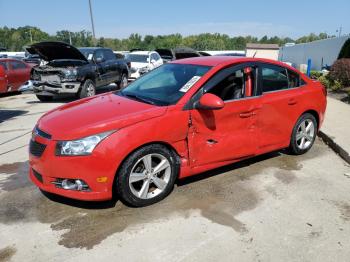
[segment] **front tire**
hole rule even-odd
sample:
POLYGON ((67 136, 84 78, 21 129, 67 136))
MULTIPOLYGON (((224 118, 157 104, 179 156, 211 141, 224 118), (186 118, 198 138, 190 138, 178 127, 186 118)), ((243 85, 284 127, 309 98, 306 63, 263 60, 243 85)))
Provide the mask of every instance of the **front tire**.
POLYGON ((37 98, 42 102, 49 102, 53 100, 53 97, 52 96, 42 95, 36 95, 37 98))
POLYGON ((304 113, 298 120, 293 129, 289 149, 292 154, 299 155, 303 154, 310 150, 310 149, 314 143, 316 137, 317 129, 317 122, 315 118, 312 114, 308 113, 304 113))
POLYGON ((93 81, 89 79, 87 79, 82 85, 82 86, 78 94, 79 99, 80 98, 84 98, 88 97, 93 96, 96 94, 96 89, 95 85, 93 81))
POLYGON ((160 201, 170 194, 174 186, 175 181, 178 176, 179 166, 176 154, 165 147, 165 146, 157 144, 152 144, 138 149, 127 158, 122 165, 117 175, 115 183, 117 193, 120 198, 125 204, 136 207, 141 207, 150 205, 160 201))

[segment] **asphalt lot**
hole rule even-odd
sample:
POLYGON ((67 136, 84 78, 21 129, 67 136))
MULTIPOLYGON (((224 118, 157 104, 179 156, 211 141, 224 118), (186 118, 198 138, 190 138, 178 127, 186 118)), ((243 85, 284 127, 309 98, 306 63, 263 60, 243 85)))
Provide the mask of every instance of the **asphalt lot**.
POLYGON ((63 101, 52 103, 41 103, 32 94, 0 97, 0 261, 74 261, 78 260, 95 261, 200 261, 350 261, 350 167, 319 140, 305 156, 291 156, 280 152, 272 153, 243 162, 208 172, 197 177, 180 182, 169 197, 160 203, 149 207, 137 209, 126 207, 119 202, 95 203, 85 203, 45 195, 32 185, 27 176, 28 166, 27 146, 31 131, 37 119, 48 110, 60 105, 63 101))

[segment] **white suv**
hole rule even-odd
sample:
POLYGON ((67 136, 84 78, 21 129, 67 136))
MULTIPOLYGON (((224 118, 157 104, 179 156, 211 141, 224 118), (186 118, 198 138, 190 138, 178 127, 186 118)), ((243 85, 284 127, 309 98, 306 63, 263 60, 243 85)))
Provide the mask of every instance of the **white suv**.
POLYGON ((134 51, 134 52, 127 53, 125 58, 131 63, 130 74, 130 76, 129 80, 134 80, 141 76, 142 75, 158 67, 163 64, 163 60, 157 52, 153 51, 134 51))

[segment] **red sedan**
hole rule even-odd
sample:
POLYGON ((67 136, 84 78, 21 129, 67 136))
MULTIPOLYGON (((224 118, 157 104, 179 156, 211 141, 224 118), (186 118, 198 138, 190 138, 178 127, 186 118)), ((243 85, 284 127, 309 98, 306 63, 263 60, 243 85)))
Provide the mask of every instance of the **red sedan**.
POLYGON ((30 79, 30 75, 31 69, 33 65, 28 64, 20 60, 14 59, 6 58, 4 59, 0 59, 0 93, 4 93, 8 92, 17 91, 19 88, 21 86, 30 79))
POLYGON ((30 144, 30 178, 42 190, 72 198, 84 200, 104 200, 111 199, 114 192, 125 203, 132 206, 145 206, 160 201, 170 193, 176 180, 271 151, 287 148, 294 154, 303 154, 312 147, 318 130, 323 122, 326 105, 326 90, 320 83, 309 78, 285 64, 263 59, 221 57, 216 56, 184 59, 166 64, 148 73, 121 91, 100 95, 69 103, 47 113, 36 124, 30 144))

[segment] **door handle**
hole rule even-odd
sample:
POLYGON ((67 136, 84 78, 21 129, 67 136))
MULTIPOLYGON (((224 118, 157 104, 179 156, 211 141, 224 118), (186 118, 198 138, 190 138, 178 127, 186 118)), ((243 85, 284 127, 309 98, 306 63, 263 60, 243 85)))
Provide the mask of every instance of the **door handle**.
POLYGON ((288 105, 293 105, 297 104, 297 101, 295 99, 291 99, 288 101, 288 105))
POLYGON ((240 118, 246 118, 251 117, 257 114, 254 112, 243 112, 239 114, 240 118))

